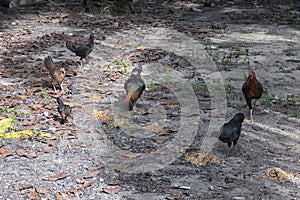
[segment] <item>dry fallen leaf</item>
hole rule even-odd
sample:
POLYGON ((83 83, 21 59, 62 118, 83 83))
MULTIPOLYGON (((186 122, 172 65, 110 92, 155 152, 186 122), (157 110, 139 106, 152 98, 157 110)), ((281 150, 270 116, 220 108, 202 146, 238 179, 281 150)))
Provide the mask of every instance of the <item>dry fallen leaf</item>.
POLYGON ((49 94, 50 97, 56 98, 61 96, 61 94, 49 94))
POLYGON ((195 165, 200 166, 206 165, 211 163, 215 163, 219 161, 219 158, 217 156, 213 155, 198 153, 194 153, 190 155, 188 155, 184 158, 189 162, 195 165))
POLYGON ((29 183, 23 183, 22 185, 22 182, 19 186, 19 190, 24 190, 28 189, 33 188, 33 184, 29 183))
POLYGON ((119 180, 113 179, 108 182, 107 183, 108 185, 113 186, 120 185, 121 183, 121 181, 119 180))
POLYGON ((40 91, 40 88, 33 88, 29 89, 25 88, 25 89, 27 92, 32 94, 37 92, 40 91))
POLYGON ((163 129, 156 133, 156 135, 161 136, 167 136, 171 134, 173 132, 169 129, 165 129, 168 127, 164 127, 163 129))
POLYGON ((17 149, 16 151, 17 155, 26 157, 31 159, 34 158, 38 157, 38 155, 34 152, 32 152, 28 149, 17 149))
POLYGON ((43 104, 31 104, 27 106, 31 108, 33 109, 36 110, 42 109, 45 105, 43 104))
POLYGON ((90 181, 88 181, 84 182, 84 184, 78 189, 82 191, 84 190, 88 187, 92 185, 90 181))
POLYGON ((142 155, 142 153, 133 153, 129 154, 123 154, 121 155, 122 157, 130 159, 138 157, 142 155))
POLYGON ((160 152, 158 151, 150 151, 149 153, 153 155, 160 155, 160 152))
POLYGON ((101 97, 99 94, 92 94, 90 97, 90 101, 101 101, 102 98, 101 97))
POLYGON ((58 141, 52 140, 54 141, 49 141, 46 143, 50 146, 52 146, 56 148, 58 147, 58 141))
POLYGON ((105 187, 104 189, 103 187, 103 192, 104 192, 108 194, 116 194, 120 192, 121 188, 119 187, 105 187))
POLYGON ((168 104, 170 105, 166 105, 166 109, 171 109, 178 108, 181 106, 178 104, 168 104))
POLYGON ((120 172, 123 168, 123 165, 121 164, 117 164, 119 165, 116 165, 114 169, 116 172, 120 172))
POLYGON ((40 114, 41 112, 41 110, 37 110, 39 109, 35 110, 31 110, 30 113, 33 114, 40 114))
POLYGON ((214 110, 216 108, 211 106, 210 106, 206 106, 201 109, 206 110, 214 110))
POLYGON ((49 148, 43 147, 42 150, 42 152, 47 153, 53 153, 54 151, 54 150, 49 148))
POLYGON ((95 171, 100 169, 102 167, 98 166, 91 166, 86 169, 89 171, 95 171))
POLYGON ((46 188, 42 188, 38 187, 40 188, 36 188, 36 191, 40 194, 47 194, 48 193, 48 189, 46 188))
POLYGON ((111 128, 113 128, 117 126, 115 122, 115 118, 114 114, 112 114, 109 110, 105 110, 101 111, 103 110, 97 111, 98 110, 93 110, 93 116, 94 116, 98 119, 102 121, 102 122, 106 124, 111 128))
POLYGON ((198 116, 202 113, 198 111, 193 111, 189 113, 183 116, 189 117, 194 116, 198 116))
POLYGON ((48 105, 44 106, 45 109, 52 110, 56 108, 58 106, 51 104, 46 104, 48 105))
POLYGON ((136 49, 139 50, 144 50, 148 47, 142 46, 137 46, 136 49))
POLYGON ((163 144, 164 142, 162 140, 158 139, 155 141, 157 144, 163 144))
POLYGON ((52 176, 43 178, 43 180, 48 181, 55 181, 66 178, 67 177, 71 175, 70 173, 59 173, 59 174, 52 176))
POLYGON ((279 157, 278 160, 287 161, 293 162, 300 163, 300 159, 294 159, 291 157, 279 157))
POLYGON ((96 170, 92 172, 84 175, 83 174, 82 178, 92 178, 96 177, 100 174, 100 170, 96 170))
POLYGON ((280 181, 289 181, 293 180, 294 176, 293 174, 286 172, 280 168, 279 167, 275 167, 271 169, 267 174, 268 177, 272 179, 276 179, 280 181))
POLYGON ((79 196, 82 192, 83 191, 72 189, 71 189, 67 192, 74 194, 75 196, 79 196))
POLYGON ((219 118, 224 116, 221 114, 209 114, 208 117, 213 118, 219 118))
POLYGON ((88 181, 84 182, 84 184, 77 190, 73 189, 69 190, 69 193, 73 193, 75 196, 79 196, 83 191, 84 190, 88 187, 91 186, 91 182, 89 181, 88 181))
POLYGON ((20 137, 21 140, 28 140, 32 137, 30 136, 25 134, 21 134, 20 137))
POLYGON ((56 200, 71 200, 72 198, 73 197, 67 194, 63 193, 60 192, 59 194, 55 194, 55 196, 56 200))
POLYGON ((55 125, 53 126, 60 125, 60 122, 58 121, 53 120, 49 120, 48 123, 50 125, 55 125))
POLYGON ((29 192, 28 194, 28 198, 34 200, 41 200, 41 196, 36 192, 29 192))
POLYGON ((4 148, 2 148, 0 149, 0 153, 4 159, 5 157, 13 155, 15 151, 13 150, 8 149, 4 148))
POLYGON ((17 99, 21 98, 19 99, 25 99, 29 98, 29 96, 20 94, 19 94, 14 97, 17 99))

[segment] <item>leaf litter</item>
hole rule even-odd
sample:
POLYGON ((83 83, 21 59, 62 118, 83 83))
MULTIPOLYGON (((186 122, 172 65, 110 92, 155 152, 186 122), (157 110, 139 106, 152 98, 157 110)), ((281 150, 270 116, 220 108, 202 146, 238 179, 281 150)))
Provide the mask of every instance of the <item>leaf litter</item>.
MULTIPOLYGON (((167 9, 167 13, 162 13, 161 19, 156 18, 155 9, 150 11, 150 16, 147 8, 143 17, 133 20, 129 17, 117 18, 108 18, 73 14, 69 9, 63 10, 63 13, 50 12, 50 13, 34 15, 27 23, 32 26, 22 30, 13 30, 9 33, 0 35, 5 39, 0 41, 1 46, 5 48, 3 55, 0 60, 1 65, 4 61, 6 69, 0 69, 0 73, 2 77, 17 77, 25 80, 9 86, 2 87, 1 96, 1 105, 5 105, 9 107, 14 107, 17 105, 38 105, 28 107, 31 112, 30 120, 20 119, 24 116, 16 116, 16 125, 30 126, 37 129, 38 132, 52 132, 52 134, 56 134, 59 138, 37 138, 38 141, 42 141, 43 145, 55 147, 54 154, 56 153, 60 143, 64 144, 65 140, 59 140, 68 130, 61 130, 61 125, 51 122, 49 118, 53 119, 57 115, 56 106, 53 99, 46 101, 38 92, 43 91, 51 95, 52 91, 50 87, 46 84, 49 80, 45 71, 39 62, 41 62, 41 54, 50 53, 59 56, 64 53, 63 51, 58 53, 48 49, 58 45, 63 46, 66 39, 74 39, 80 43, 83 34, 78 34, 74 36, 70 36, 62 31, 47 31, 42 33, 31 42, 34 31, 36 31, 35 26, 29 22, 39 20, 39 23, 48 26, 51 24, 74 26, 79 26, 89 31, 95 26, 99 26, 109 34, 117 31, 135 28, 142 24, 148 24, 147 26, 173 27, 198 39, 220 33, 222 37, 226 36, 226 30, 222 30, 225 25, 215 22, 211 23, 206 21, 199 23, 187 24, 184 26, 178 25, 185 20, 178 20, 178 16, 183 17, 187 14, 183 3, 180 10, 167 9), (21 85, 28 89, 27 93, 23 93, 15 94, 8 91, 14 91, 21 85), (32 79, 33 82, 26 80, 27 78, 32 79), (11 58, 12 54, 16 58, 11 58), (46 109, 48 114, 44 114, 46 109), (41 76, 44 80, 40 81, 41 76), (9 41, 7 44, 3 41, 9 41)), ((186 171, 175 170, 160 174, 139 175, 136 180, 132 175, 124 185, 132 187, 136 186, 136 192, 143 192, 144 188, 151 189, 162 194, 169 190, 165 187, 170 184, 169 178, 176 174, 192 173, 194 175, 192 170, 187 169, 186 171), (154 186, 147 185, 147 181, 156 178, 154 186), (138 179, 143 176, 143 181, 138 179), (161 180, 162 177, 168 180, 161 180), (137 187, 142 184, 144 187, 137 187)), ((166 60, 171 61, 173 68, 177 70, 184 70, 182 66, 171 52, 168 53, 158 49, 150 49, 142 45, 132 51, 128 60, 133 63, 140 62, 163 62, 166 60)), ((189 162, 193 162, 197 165, 205 167, 208 164, 214 161, 214 158, 206 157, 200 154, 191 154, 183 158, 189 162)), ((114 119, 109 111, 96 114, 99 120, 114 127, 114 119)), ((138 139, 134 144, 138 147, 133 146, 134 155, 138 155, 142 150, 144 146, 148 152, 160 152, 155 149, 147 149, 149 145, 156 146, 147 142, 139 146, 138 139)), ((172 138, 172 134, 159 134, 151 138, 162 144, 172 138)), ((110 74, 109 70, 104 72, 110 76, 110 79, 103 79, 118 82, 124 74, 117 72, 110 74)), ((114 188, 104 187, 103 192, 107 194, 114 194, 121 192, 121 187, 114 188)), ((56 191, 55 197, 58 199, 72 199, 73 195, 66 194, 63 192, 56 191)), ((269 177, 289 177, 287 172, 283 173, 278 170, 272 171, 269 177)), ((219 180, 219 177, 212 175, 221 173, 212 167, 212 173, 209 180, 206 184, 213 184, 210 180, 219 180)), ((166 197, 170 199, 180 198, 186 199, 185 193, 176 191, 172 191, 176 197, 166 197)), ((78 71, 74 72, 67 73, 70 79, 66 80, 66 86, 74 82, 74 77, 78 71)), ((208 195, 212 199, 221 199, 225 197, 216 192, 211 191, 208 195)), ((88 190, 89 181, 77 190, 76 195, 82 195, 81 190, 88 190)), ((120 48, 123 50, 129 49, 126 44, 120 44, 120 48)), ((249 198, 258 191, 253 186, 249 198)), ((202 167, 192 168, 199 171, 195 174, 202 173, 202 167)), ((168 108, 172 109, 176 108, 176 104, 169 104, 168 108)), ((11 154, 6 152, 8 148, 4 148, 2 156, 11 154)), ((64 150, 72 155, 74 148, 64 150)), ((1 119, 8 118, 8 112, 1 116, 1 119)), ((21 20, 15 24, 21 26, 24 20, 21 20)), ((271 196, 270 191, 266 190, 264 194, 271 196)), ((97 96, 91 100, 102 101, 97 96)), ((176 163, 172 164, 179 168, 183 166, 176 163)), ((191 190, 190 194, 192 199, 195 192, 191 190)), ((144 100, 152 95, 145 94, 144 100)), ((231 173, 237 173, 238 169, 234 169, 231 173)), ((76 62, 72 64, 67 63, 68 66, 72 65, 76 66, 76 62)), ((255 159, 247 154, 249 160, 255 159)), ((116 137, 115 142, 123 137, 116 137)), ((9 143, 4 145, 9 146, 10 140, 5 140, 9 143)), ((193 12, 188 12, 193 18, 193 12)), ((120 176, 127 177, 123 174, 117 174, 120 176)), ((210 112, 210 109, 208 109, 203 112, 210 112)), ((29 154, 35 151, 30 149, 29 154)), ((208 103, 206 108, 211 108, 208 103)), ((35 141, 21 141, 23 142, 34 142, 35 141)), ((107 94, 113 94, 107 90, 107 94)), ((156 101, 160 98, 152 98, 156 101)), ((277 17, 281 23, 282 19, 277 17)), ((184 163, 183 159, 178 161, 184 163)), ((104 177, 108 175, 103 172, 104 177)), ((159 125, 156 130, 160 130, 159 125)), ((129 153, 127 157, 132 157, 129 153)), ((25 129, 21 128, 18 132, 25 129)), ((85 149, 86 145, 81 147, 85 149)), ((90 88, 94 88, 93 84, 90 88)), ((117 132, 115 136, 121 132, 117 132)), ((241 197, 233 197, 237 199, 241 197)), ((205 181, 205 178, 200 179, 205 181)), ((206 185, 203 185, 204 190, 206 185)))

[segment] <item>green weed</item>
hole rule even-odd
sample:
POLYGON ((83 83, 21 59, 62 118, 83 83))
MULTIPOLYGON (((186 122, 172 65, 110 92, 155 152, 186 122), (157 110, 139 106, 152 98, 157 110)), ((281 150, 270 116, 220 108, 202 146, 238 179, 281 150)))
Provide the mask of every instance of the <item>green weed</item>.
POLYGON ((156 82, 152 81, 150 83, 146 83, 146 87, 150 89, 151 89, 152 93, 154 93, 158 87, 158 84, 156 82))
POLYGON ((129 70, 128 69, 132 64, 132 63, 124 59, 117 59, 112 61, 106 66, 110 71, 112 73, 114 68, 116 68, 116 70, 120 72, 125 73, 129 70))
POLYGON ((276 99, 275 95, 269 94, 270 93, 266 90, 264 90, 263 95, 263 102, 267 104, 268 105, 272 105, 273 103, 276 99))
POLYGON ((171 74, 171 70, 169 68, 168 70, 167 68, 166 73, 164 77, 164 79, 166 83, 167 84, 171 83, 172 78, 171 74))

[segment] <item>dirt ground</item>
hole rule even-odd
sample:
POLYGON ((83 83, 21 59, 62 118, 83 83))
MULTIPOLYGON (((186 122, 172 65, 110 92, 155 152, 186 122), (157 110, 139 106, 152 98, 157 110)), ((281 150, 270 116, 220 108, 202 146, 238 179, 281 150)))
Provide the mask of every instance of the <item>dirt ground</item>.
POLYGON ((0 199, 115 199, 134 200, 229 199, 241 200, 246 199, 300 199, 300 74, 300 3, 296 1, 208 1, 158 1, 137 1, 135 5, 136 12, 128 16, 113 17, 83 13, 78 1, 56 2, 42 2, 22 5, 9 9, 0 6, 0 98, 0 152, 2 156, 0 162, 0 199), (61 124, 55 97, 60 96, 60 91, 54 93, 48 72, 42 61, 48 55, 66 69, 63 100, 72 107, 72 116, 67 124, 61 124), (142 75, 147 87, 137 105, 137 113, 129 112, 121 100, 125 95, 123 86, 131 71, 139 63, 143 65, 142 75), (249 111, 240 90, 250 70, 255 71, 258 79, 264 86, 264 92, 254 113, 255 123, 249 123, 249 111), (227 155, 227 145, 217 140, 220 127, 237 112, 243 112, 246 117, 237 146, 227 155), (92 31, 98 35, 89 62, 78 67, 79 58, 66 49, 65 42, 85 43, 92 31), (7 119, 13 119, 14 124, 5 129, 7 119), (18 131, 31 130, 31 135, 23 133, 18 135, 18 131))

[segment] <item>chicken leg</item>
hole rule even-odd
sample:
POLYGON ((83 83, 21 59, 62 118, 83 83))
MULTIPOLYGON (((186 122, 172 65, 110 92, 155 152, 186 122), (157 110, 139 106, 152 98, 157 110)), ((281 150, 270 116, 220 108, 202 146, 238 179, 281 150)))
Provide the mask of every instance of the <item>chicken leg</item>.
POLYGON ((253 109, 254 108, 250 109, 250 122, 253 123, 255 122, 253 118, 253 109))

